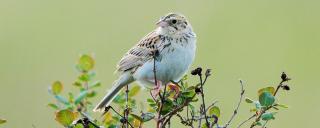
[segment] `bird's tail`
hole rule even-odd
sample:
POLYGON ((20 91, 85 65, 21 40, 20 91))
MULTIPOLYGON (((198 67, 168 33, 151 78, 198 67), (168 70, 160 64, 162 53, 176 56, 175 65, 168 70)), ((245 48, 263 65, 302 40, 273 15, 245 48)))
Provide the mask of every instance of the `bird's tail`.
POLYGON ((131 73, 127 72, 127 73, 122 74, 118 80, 114 82, 112 87, 102 100, 99 102, 93 110, 95 112, 99 111, 103 111, 106 106, 110 105, 110 104, 112 101, 120 91, 123 87, 129 84, 134 81, 133 77, 132 77, 131 73))

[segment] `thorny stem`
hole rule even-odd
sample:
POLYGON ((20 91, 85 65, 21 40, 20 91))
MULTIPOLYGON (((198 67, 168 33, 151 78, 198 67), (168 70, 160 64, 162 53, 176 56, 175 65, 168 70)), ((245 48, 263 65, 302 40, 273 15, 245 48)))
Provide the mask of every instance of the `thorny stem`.
POLYGON ((240 98, 236 107, 233 113, 233 114, 230 119, 225 125, 224 128, 227 128, 230 124, 238 112, 240 105, 243 99, 243 96, 245 92, 244 87, 242 80, 240 80, 241 89, 240 98))

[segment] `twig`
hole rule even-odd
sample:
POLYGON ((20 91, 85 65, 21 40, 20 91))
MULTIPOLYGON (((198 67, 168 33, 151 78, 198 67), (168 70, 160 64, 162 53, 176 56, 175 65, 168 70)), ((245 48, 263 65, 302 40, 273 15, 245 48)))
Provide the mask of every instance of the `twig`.
MULTIPOLYGON (((268 107, 264 109, 262 109, 255 121, 251 124, 250 128, 254 128, 256 125, 256 123, 254 123, 260 121, 262 115, 271 108, 273 107, 270 107, 272 106, 268 107)), ((277 87, 277 88, 274 94, 273 95, 273 96, 277 96, 276 95, 280 87, 282 86, 283 82, 284 82, 286 81, 282 80, 277 87)))
POLYGON ((214 101, 213 103, 206 108, 206 112, 213 106, 217 103, 218 103, 218 101, 214 101))
POLYGON ((242 80, 240 80, 241 89, 240 98, 236 107, 233 113, 233 114, 230 119, 225 125, 224 128, 227 128, 230 124, 238 112, 240 105, 243 99, 243 96, 245 92, 242 80))
POLYGON ((128 120, 129 110, 128 103, 129 99, 128 95, 129 91, 129 87, 130 86, 126 85, 126 92, 125 90, 126 94, 126 105, 124 113, 124 116, 127 121, 125 122, 126 124, 126 128, 130 127, 128 125, 128 120))
POLYGON ((262 128, 266 128, 266 126, 268 122, 268 120, 267 120, 262 127, 262 128))
POLYGON ((124 116, 123 116, 118 112, 111 106, 107 106, 111 109, 112 109, 113 113, 114 112, 119 116, 124 119, 125 119, 125 123, 126 121, 130 127, 133 128, 134 128, 132 124, 127 120, 126 120, 124 116))
POLYGON ((168 122, 169 124, 168 123, 169 127, 170 127, 170 121, 173 115, 172 115, 168 117, 164 122, 162 127, 165 127, 168 122))
POLYGON ((237 128, 239 128, 244 124, 249 121, 255 117, 256 117, 256 114, 253 115, 241 123, 239 124, 237 128))
MULTIPOLYGON (((175 114, 180 110, 189 104, 191 100, 186 100, 182 105, 174 109, 162 117, 160 120, 164 120, 165 118, 175 114)), ((192 98, 191 98, 192 100, 195 96, 195 93, 192 98)))
MULTIPOLYGON (((206 81, 208 77, 207 78, 207 75, 203 83, 202 78, 202 74, 200 73, 199 75, 201 87, 200 86, 201 90, 202 104, 200 108, 201 110, 201 108, 203 109, 199 112, 203 112, 201 113, 204 114, 207 127, 210 127, 210 124, 207 118, 206 110, 205 103, 205 99, 204 95, 203 86, 206 81)), ((200 120, 200 126, 201 124, 201 118, 200 120)))
POLYGON ((81 123, 85 128, 86 126, 89 127, 88 123, 89 124, 90 124, 94 126, 95 128, 99 128, 101 127, 90 120, 94 120, 92 118, 83 112, 79 111, 78 111, 84 118, 83 119, 79 119, 77 122, 77 123, 81 123))
MULTIPOLYGON (((161 92, 159 92, 159 96, 161 100, 158 116, 157 124, 157 128, 160 128, 161 120, 160 121, 161 116, 161 112, 163 107, 164 100, 166 91, 166 85, 165 85, 163 94, 161 97, 161 92)), ((154 82, 156 87, 158 87, 158 82, 156 74, 156 56, 158 51, 154 51, 153 54, 153 66, 154 82)))

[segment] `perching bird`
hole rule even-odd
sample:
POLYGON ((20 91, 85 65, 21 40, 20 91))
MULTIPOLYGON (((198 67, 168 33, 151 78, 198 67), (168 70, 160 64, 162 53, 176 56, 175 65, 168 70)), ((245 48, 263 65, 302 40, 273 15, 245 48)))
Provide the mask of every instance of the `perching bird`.
POLYGON ((172 81, 179 81, 183 76, 186 72, 192 63, 195 57, 196 45, 196 36, 192 29, 191 23, 187 21, 186 17, 180 14, 170 13, 165 16, 161 18, 156 24, 157 28, 140 40, 137 45, 136 45, 127 52, 120 61, 117 67, 117 70, 120 74, 119 78, 113 84, 112 88, 94 109, 94 111, 102 111, 107 106, 108 106, 123 87, 135 81, 144 86, 150 88, 150 85, 154 85, 154 73, 153 71, 155 62, 156 76, 156 81, 165 85, 166 85, 172 81))

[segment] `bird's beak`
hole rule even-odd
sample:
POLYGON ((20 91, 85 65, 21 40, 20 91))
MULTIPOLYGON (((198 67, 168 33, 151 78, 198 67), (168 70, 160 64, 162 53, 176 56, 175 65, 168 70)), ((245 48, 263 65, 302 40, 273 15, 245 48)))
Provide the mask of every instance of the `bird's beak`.
POLYGON ((169 25, 166 21, 162 20, 159 20, 156 24, 157 26, 162 27, 167 27, 169 25))

